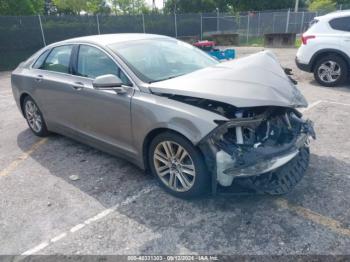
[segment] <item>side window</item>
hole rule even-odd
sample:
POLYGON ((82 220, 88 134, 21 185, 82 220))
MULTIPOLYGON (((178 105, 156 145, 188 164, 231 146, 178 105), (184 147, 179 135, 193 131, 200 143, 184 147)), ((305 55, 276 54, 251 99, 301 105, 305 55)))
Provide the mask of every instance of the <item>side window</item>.
POLYGON ((32 67, 36 69, 37 69, 41 68, 50 50, 51 49, 47 50, 39 56, 39 57, 33 65, 32 67))
POLYGON ((54 71, 64 73, 69 73, 69 64, 73 46, 72 45, 68 45, 66 46, 60 46, 52 49, 51 53, 49 54, 44 63, 41 67, 41 69, 52 71, 54 71))
POLYGON ((350 17, 343 17, 341 18, 337 18, 330 21, 330 25, 333 29, 337 30, 350 32, 350 17))
POLYGON ((125 85, 130 85, 130 81, 111 58, 105 53, 97 48, 85 45, 81 45, 79 49, 78 56, 77 71, 77 75, 85 77, 93 78, 93 79, 99 76, 108 74, 112 74, 118 76, 122 80, 125 85))

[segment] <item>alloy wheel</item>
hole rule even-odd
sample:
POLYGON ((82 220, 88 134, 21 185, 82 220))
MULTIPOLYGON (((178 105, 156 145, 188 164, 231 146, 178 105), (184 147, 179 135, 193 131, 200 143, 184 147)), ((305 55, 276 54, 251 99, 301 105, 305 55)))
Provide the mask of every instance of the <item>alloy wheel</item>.
POLYGON ((155 168, 157 174, 162 181, 166 186, 172 190, 179 192, 185 192, 191 189, 194 184, 196 176, 196 172, 194 164, 192 159, 186 149, 177 143, 170 141, 163 141, 157 145, 154 151, 153 158, 155 168))
POLYGON ((317 73, 318 73, 319 78, 326 83, 333 83, 337 81, 341 75, 341 69, 340 65, 337 62, 329 60, 324 62, 323 62, 318 69, 317 73))
POLYGON ((42 119, 37 106, 36 106, 34 102, 29 100, 29 101, 26 102, 25 106, 25 110, 26 118, 28 122, 29 125, 34 132, 38 133, 41 131, 42 127, 42 119))

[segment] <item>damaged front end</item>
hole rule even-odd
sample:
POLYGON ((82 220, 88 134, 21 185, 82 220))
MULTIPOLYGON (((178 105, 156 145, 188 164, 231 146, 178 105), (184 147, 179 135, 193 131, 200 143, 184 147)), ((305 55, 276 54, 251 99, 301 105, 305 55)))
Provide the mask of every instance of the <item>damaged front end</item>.
POLYGON ((249 177, 264 174, 277 169, 290 161, 298 155, 300 149, 308 145, 310 137, 316 138, 312 122, 309 120, 303 120, 301 113, 292 108, 278 107, 256 107, 258 108, 237 109, 234 114, 234 117, 228 121, 217 121, 218 127, 202 140, 200 144, 201 149, 204 153, 209 167, 213 175, 213 183, 218 183, 222 186, 230 186, 235 178, 244 177, 249 177))

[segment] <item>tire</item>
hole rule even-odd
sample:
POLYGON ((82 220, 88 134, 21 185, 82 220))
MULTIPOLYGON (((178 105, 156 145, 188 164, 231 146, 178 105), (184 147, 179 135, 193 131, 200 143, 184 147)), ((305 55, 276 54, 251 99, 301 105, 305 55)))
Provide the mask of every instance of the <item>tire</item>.
POLYGON ((305 147, 300 149, 299 154, 293 159, 283 166, 272 172, 249 178, 243 178, 238 181, 242 186, 250 187, 260 193, 264 193, 272 195, 282 195, 288 193, 300 182, 304 175, 307 169, 309 162, 309 149, 305 147))
POLYGON ((37 136, 41 137, 45 137, 49 135, 49 131, 48 130, 43 116, 39 108, 33 99, 29 96, 28 96, 24 99, 23 104, 23 111, 29 127, 33 133, 37 136))
POLYGON ((176 197, 187 199, 198 197, 208 192, 210 178, 201 152, 192 143, 182 136, 173 132, 165 132, 156 136, 151 143, 148 152, 148 156, 149 166, 152 173, 157 179, 162 188, 169 193, 176 197), (174 184, 170 182, 174 180, 174 184))
POLYGON ((317 82, 323 86, 329 87, 333 87, 338 86, 344 84, 348 77, 348 72, 349 68, 345 60, 341 57, 337 55, 329 55, 324 57, 323 57, 316 62, 314 69, 314 77, 317 82), (331 71, 328 75, 327 69, 331 71), (335 68, 332 69, 332 65, 335 65, 335 68), (322 73, 325 75, 322 77, 322 73), (327 81, 328 78, 331 81, 327 81))

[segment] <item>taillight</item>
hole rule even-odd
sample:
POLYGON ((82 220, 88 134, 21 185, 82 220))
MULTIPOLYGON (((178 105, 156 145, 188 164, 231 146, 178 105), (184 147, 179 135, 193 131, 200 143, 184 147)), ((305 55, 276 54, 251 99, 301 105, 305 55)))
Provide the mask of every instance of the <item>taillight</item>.
POLYGON ((303 44, 306 45, 307 45, 308 40, 313 39, 317 38, 315 37, 317 36, 311 35, 306 36, 302 35, 301 39, 303 44))

